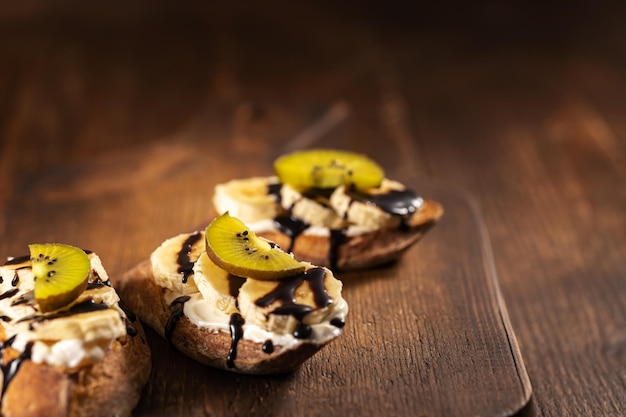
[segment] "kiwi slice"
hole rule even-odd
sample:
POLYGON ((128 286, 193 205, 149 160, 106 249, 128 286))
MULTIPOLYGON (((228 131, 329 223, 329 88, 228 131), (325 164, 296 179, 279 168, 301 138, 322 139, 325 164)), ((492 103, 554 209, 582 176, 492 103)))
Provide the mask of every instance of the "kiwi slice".
POLYGON ((274 163, 274 169, 280 181, 301 190, 311 188, 333 188, 343 185, 352 186, 360 190, 364 190, 378 187, 384 178, 384 170, 375 162, 363 155, 351 152, 328 149, 312 149, 295 152, 281 156, 274 163))
POLYGON ((67 305, 77 298, 86 288, 91 265, 87 254, 81 249, 63 244, 53 243, 51 244, 33 244, 29 245, 31 264, 35 280, 34 287, 34 296, 42 312, 47 312, 56 310, 67 305))
POLYGON ((236 276, 264 280, 275 280, 296 275, 304 271, 305 265, 296 260, 289 254, 281 250, 276 244, 257 236, 240 220, 231 216, 227 212, 213 220, 205 232, 207 253, 214 263, 231 274, 236 276))

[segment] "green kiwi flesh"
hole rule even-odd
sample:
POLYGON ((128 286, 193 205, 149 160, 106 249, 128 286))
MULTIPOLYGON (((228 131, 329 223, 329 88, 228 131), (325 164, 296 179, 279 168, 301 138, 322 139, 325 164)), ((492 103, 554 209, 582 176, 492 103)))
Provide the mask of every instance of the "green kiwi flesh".
POLYGON ((257 236, 240 220, 231 216, 226 212, 220 216, 216 217, 207 228, 205 232, 207 253, 214 263, 231 274, 242 277, 263 280, 276 280, 297 275, 305 270, 305 265, 296 260, 289 254, 283 251, 275 244, 257 236))
POLYGON ((42 312, 54 311, 69 304, 77 298, 86 288, 91 267, 87 254, 81 249, 63 244, 54 243, 50 244, 33 244, 29 245, 31 264, 35 280, 34 287, 34 296, 42 312))
POLYGON ((288 184, 298 189, 321 188, 335 188, 341 185, 349 186, 361 190, 379 187, 384 177, 384 170, 375 162, 363 155, 351 152, 328 149, 312 149, 295 152, 281 156, 274 163, 274 171, 282 183, 288 184))

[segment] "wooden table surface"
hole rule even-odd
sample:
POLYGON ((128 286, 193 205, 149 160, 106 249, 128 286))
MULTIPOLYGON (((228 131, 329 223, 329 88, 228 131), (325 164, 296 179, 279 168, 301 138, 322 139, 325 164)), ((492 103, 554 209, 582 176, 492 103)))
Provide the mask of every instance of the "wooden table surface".
MULTIPOLYGON (((415 254, 437 260, 430 268, 464 264, 489 276, 493 260, 495 288, 499 287, 510 318, 511 340, 518 341, 522 381, 526 371, 531 384, 518 386, 517 402, 507 407, 489 407, 488 397, 505 398, 496 386, 487 386, 480 400, 463 402, 468 415, 615 416, 626 414, 626 32, 623 6, 574 2, 566 7, 518 5, 481 2, 456 7, 413 5, 399 1, 330 6, 305 1, 298 6, 280 2, 244 7, 196 3, 180 5, 143 1, 85 6, 79 2, 34 1, 0 7, 0 257, 23 253, 28 242, 58 240, 97 250, 110 273, 118 275, 146 257, 161 240, 204 223, 210 214, 212 185, 223 180, 271 173, 271 161, 284 151, 316 144, 358 150, 376 158, 390 173, 424 184, 451 204, 444 223, 418 244, 415 254), (477 202, 481 211, 468 216, 466 202, 477 202), (485 237, 472 227, 485 223, 485 237)), ((332 409, 297 409, 299 392, 322 382, 257 382, 245 405, 260 414, 283 415, 271 398, 281 386, 297 399, 288 403, 293 415, 333 415, 332 409)), ((465 415, 448 403, 462 403, 454 391, 443 397, 439 386, 436 408, 412 411, 411 398, 391 395, 395 402, 375 411, 392 415, 465 415)), ((232 410, 206 407, 192 415, 234 415, 232 410)), ((377 291, 378 280, 351 291, 377 291)), ((218 374, 229 384, 243 384, 245 379, 218 374)), ((368 402, 356 386, 349 400, 368 402)), ((167 353, 155 337, 157 360, 167 353)), ((184 415, 184 407, 172 407, 169 415, 184 415)), ((400 265, 373 274, 392 274, 400 265)), ((355 408, 353 415, 366 413, 368 408, 355 408)), ((415 395, 427 402, 427 390, 415 395)), ((161 393, 153 380, 150 392, 161 393)), ((358 331, 358 319, 348 330, 358 331)), ((376 317, 362 324, 372 327, 376 317)))

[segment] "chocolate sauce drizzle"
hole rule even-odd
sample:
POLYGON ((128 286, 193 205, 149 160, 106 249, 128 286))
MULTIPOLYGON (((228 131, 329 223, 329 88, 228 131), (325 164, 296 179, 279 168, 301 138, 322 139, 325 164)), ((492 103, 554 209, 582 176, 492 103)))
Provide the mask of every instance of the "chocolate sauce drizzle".
POLYGON ((132 337, 137 335, 137 331, 135 327, 130 323, 135 323, 137 319, 136 315, 124 304, 122 300, 119 300, 118 305, 123 312, 125 313, 126 317, 125 322, 127 334, 132 337))
POLYGON ((52 314, 48 314, 44 316, 47 319, 52 319, 74 315, 98 311, 106 310, 110 308, 106 303, 96 303, 96 301, 90 298, 78 303, 72 305, 69 309, 65 310, 52 314))
POLYGON ((303 197, 311 199, 322 205, 326 207, 331 207, 330 203, 330 199, 334 191, 333 187, 329 189, 327 188, 318 188, 314 187, 303 191, 302 194, 303 197))
POLYGON ((17 286, 19 283, 19 275, 17 271, 18 270, 16 270, 12 279, 11 283, 12 287, 17 287, 17 286))
POLYGON ((302 322, 305 316, 314 309, 309 306, 296 303, 295 296, 295 291, 304 281, 308 281, 310 287, 313 293, 316 306, 321 308, 329 305, 333 302, 324 289, 324 278, 326 273, 323 268, 312 268, 296 276, 281 281, 274 290, 262 297, 256 300, 255 304, 260 307, 266 307, 278 300, 282 301, 282 305, 271 312, 273 314, 294 316, 300 322, 293 333, 294 337, 302 339, 307 338, 311 335, 311 327, 302 322))
POLYGON ((235 366, 234 362, 237 356, 237 347, 239 342, 243 336, 243 330, 244 320, 242 316, 238 313, 234 313, 230 315, 229 325, 231 337, 231 345, 227 356, 226 363, 228 368, 234 368, 235 366))
POLYGON ((310 226, 309 224, 293 216, 289 215, 281 215, 274 218, 274 223, 275 227, 290 238, 290 242, 286 252, 292 252, 294 247, 296 238, 310 226))
POLYGON ((20 290, 17 288, 13 288, 9 290, 8 290, 0 295, 0 300, 4 299, 9 298, 15 295, 20 290))
POLYGON ((97 278, 87 284, 86 290, 91 290, 104 287, 105 286, 109 287, 111 286, 110 281, 104 281, 99 277, 97 277, 97 278))
POLYGON ((126 314, 127 318, 132 322, 136 322, 137 318, 135 314, 130 310, 122 300, 119 300, 118 305, 122 311, 126 314))
POLYGON ((410 228, 409 219, 424 203, 423 199, 417 194, 411 190, 406 189, 404 190, 390 190, 383 194, 370 195, 353 190, 349 190, 348 195, 354 200, 376 205, 382 210, 390 214, 401 218, 399 229, 407 232, 410 228))
POLYGON ((11 306, 13 306, 23 304, 27 304, 31 303, 34 299, 34 291, 31 290, 24 293, 19 297, 11 302, 11 306))
POLYGON ((271 339, 267 339, 262 345, 262 351, 267 354, 270 354, 274 352, 274 347, 273 343, 271 339))
POLYGON ((78 314, 88 313, 110 309, 108 305, 104 303, 96 303, 94 299, 89 298, 79 303, 74 304, 70 308, 47 314, 37 314, 23 317, 17 321, 17 323, 31 321, 34 323, 38 323, 46 321, 70 316, 78 314))
POLYGON ((336 327, 341 329, 342 328, 345 326, 345 319, 337 317, 332 319, 331 318, 330 324, 336 327))
MULTIPOLYGON (((24 361, 30 359, 32 350, 33 342, 27 343, 24 351, 16 358, 5 364, 3 362, 0 366, 3 376, 3 383, 1 397, 4 398, 4 396, 10 383, 17 373, 23 362, 24 361)), ((17 335, 13 335, 13 336, 0 344, 0 358, 3 358, 4 350, 12 345, 17 335)))
POLYGON ((164 333, 165 337, 169 342, 172 347, 174 347, 172 340, 172 336, 176 326, 179 320, 183 317, 184 313, 184 303, 190 299, 190 296, 181 296, 172 301, 170 308, 170 315, 166 323, 164 333))
POLYGON ((188 237, 183 244, 181 249, 177 256, 177 260, 179 267, 178 272, 183 274, 182 281, 183 283, 187 283, 189 276, 193 274, 193 270, 194 262, 190 260, 190 254, 193 246, 201 237, 201 232, 195 232, 188 237))
MULTIPOLYGON (((20 279, 18 271, 24 269, 31 269, 31 264, 23 266, 14 269, 14 275, 12 279, 11 284, 13 287, 17 287, 18 284, 20 279)), ((1 274, 0 275, 0 284, 4 282, 4 280, 1 274)), ((21 263, 20 261, 18 264, 21 263)))
POLYGON ((30 260, 30 255, 24 255, 16 257, 6 261, 3 265, 4 266, 20 264, 26 262, 30 260))
POLYGON ((419 195, 412 191, 407 189, 403 190, 390 190, 382 194, 376 194, 372 195, 359 192, 351 189, 347 194, 352 198, 361 201, 376 205, 382 210, 392 215, 405 217, 410 216, 416 212, 423 204, 423 200, 419 195))
POLYGON ((137 335, 137 331, 135 327, 130 324, 126 321, 126 327, 127 335, 133 337, 137 335))
POLYGON ((246 278, 241 277, 230 274, 229 274, 228 278, 229 284, 229 294, 236 299, 237 299, 241 286, 245 283, 246 279, 246 278))
POLYGON ((282 183, 276 183, 272 184, 268 184, 268 194, 274 197, 277 203, 280 203, 282 199, 281 195, 282 183))
POLYGON ((342 245, 345 241, 347 237, 346 229, 330 229, 329 250, 328 257, 329 261, 329 265, 332 270, 338 270, 339 251, 342 245))

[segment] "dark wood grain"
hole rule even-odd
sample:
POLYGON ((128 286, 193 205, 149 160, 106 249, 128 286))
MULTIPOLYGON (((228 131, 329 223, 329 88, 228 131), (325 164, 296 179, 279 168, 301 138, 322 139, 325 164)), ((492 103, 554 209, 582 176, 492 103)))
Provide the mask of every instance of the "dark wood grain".
POLYGON ((351 312, 344 336, 323 350, 291 375, 283 377, 257 378, 227 375, 217 371, 199 374, 195 363, 172 352, 163 340, 154 340, 159 366, 136 415, 156 415, 172 401, 183 415, 195 415, 201 407, 220 408, 222 416, 243 413, 250 415, 414 415, 417 409, 422 416, 453 415, 511 415, 526 403, 531 392, 529 381, 492 272, 479 219, 470 202, 455 193, 437 188, 413 184, 446 205, 449 221, 444 221, 423 246, 410 251, 400 263, 371 271, 339 274, 345 285, 344 295, 350 304, 351 312), (191 400, 181 403, 171 398, 171 386, 181 382, 186 386, 183 395, 191 400), (458 254, 456 260, 448 262, 445 256, 449 251, 458 254), (222 388, 216 392, 210 388, 218 381, 222 388), (204 383, 193 383, 201 377, 204 383))
MULTIPOLYGON (((422 416, 510 415, 525 405, 531 393, 530 383, 500 295, 480 217, 471 201, 459 193, 409 177, 403 181, 446 206, 446 219, 427 235, 423 244, 411 249, 399 263, 369 271, 338 274, 345 284, 344 295, 349 302, 351 310, 345 334, 292 374, 278 377, 249 377, 205 368, 174 351, 154 334, 149 334, 154 357, 154 371, 135 415, 139 416, 200 415, 208 410, 221 415, 361 415, 365 414, 409 416, 418 410, 422 416)), ((195 220, 189 209, 198 184, 202 183, 207 166, 222 170, 233 162, 203 157, 197 144, 171 144, 164 153, 153 143, 115 159, 55 168, 63 187, 41 176, 34 179, 30 190, 35 208, 61 203, 63 211, 40 218, 28 208, 14 222, 16 228, 50 227, 50 235, 65 233, 71 239, 96 239, 86 247, 97 247, 107 266, 117 250, 128 251, 135 258, 147 257, 152 248, 140 249, 151 241, 154 247, 160 243, 158 236, 171 227, 173 234, 188 230, 207 216, 211 209, 207 196, 196 200, 204 206, 202 219, 195 220), (125 218, 123 227, 111 219, 100 219, 85 233, 56 229, 72 210, 81 222, 89 220, 88 213, 106 210, 114 217, 125 218), (112 187, 102 178, 113 178, 117 185, 120 176, 131 176, 124 186, 112 187), (128 166, 150 166, 145 172, 128 173, 128 166), (126 208, 112 204, 113 195, 128 201, 126 208), (179 165, 197 165, 197 169, 180 171, 171 167, 179 165), (153 203, 150 210, 142 206, 141 201, 153 203)), ((118 262, 110 267, 113 283, 124 269, 118 262)))
POLYGON ((346 334, 294 375, 267 380, 247 378, 198 367, 173 354, 154 336, 155 360, 163 364, 146 393, 148 399, 166 393, 158 403, 144 400, 142 411, 154 412, 157 405, 172 415, 220 415, 251 410, 258 415, 322 413, 325 408, 300 408, 301 399, 339 406, 337 394, 352 406, 353 414, 414 415, 503 415, 515 412, 522 404, 501 406, 506 393, 528 394, 524 386, 506 378, 501 388, 492 384, 502 373, 516 369, 512 355, 490 358, 487 352, 503 352, 512 334, 490 333, 488 329, 514 329, 534 393, 526 415, 622 416, 626 409, 626 269, 626 154, 624 112, 626 57, 622 5, 575 2, 566 7, 476 2, 454 8, 392 1, 336 6, 274 2, 253 7, 135 2, 131 5, 36 1, 23 5, 3 5, 0 18, 0 255, 17 254, 33 241, 60 240, 98 250, 111 273, 118 274, 143 259, 163 238, 206 222, 211 186, 229 178, 270 173, 273 158, 290 147, 316 144, 357 149, 375 156, 392 175, 419 181, 428 175, 444 185, 432 188, 455 209, 398 266, 369 272, 346 290, 354 308, 346 334), (366 301, 393 283, 415 293, 415 303, 402 299, 402 317, 384 302, 385 322, 373 316, 366 301), (493 261, 512 326, 498 314, 498 287, 491 274, 478 219, 464 195, 467 191, 479 203, 493 250, 493 261), (437 319, 454 329, 470 327, 469 344, 428 326, 437 319), (357 333, 358 320, 394 343, 377 345, 370 334, 357 333), (458 354, 472 350, 463 370, 442 344, 458 354), (492 366, 493 374, 477 380, 470 370, 492 366), (351 366, 333 367, 334 354, 349 358, 351 366), (415 285, 443 275, 442 287, 415 285), (357 358, 387 358, 365 368, 357 358), (371 371, 388 377, 374 386, 371 371), (468 391, 439 389, 442 382, 468 391), (225 382, 198 388, 205 379, 225 382), (459 226, 469 233, 453 240, 459 226), (475 299, 476 305, 456 304, 460 300, 475 299), (319 380, 335 389, 321 391, 319 380), (200 397, 201 409, 189 406, 200 397), (447 285, 460 278, 452 292, 447 285), (165 378, 179 372, 183 379, 165 378))

